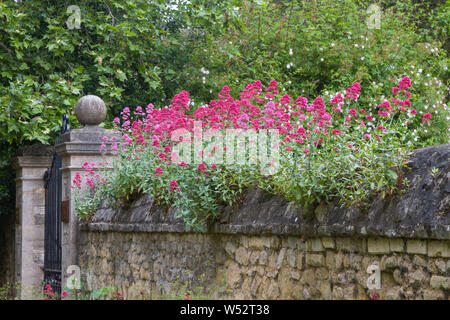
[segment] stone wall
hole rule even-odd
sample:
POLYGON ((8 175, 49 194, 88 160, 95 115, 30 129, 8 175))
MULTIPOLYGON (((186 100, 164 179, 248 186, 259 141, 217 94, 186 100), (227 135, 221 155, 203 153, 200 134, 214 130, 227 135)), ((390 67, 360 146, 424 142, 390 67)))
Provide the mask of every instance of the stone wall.
POLYGON ((128 208, 115 211, 106 207, 100 209, 89 224, 82 224, 79 242, 79 264, 91 289, 115 285, 129 299, 137 297, 141 290, 154 296, 168 291, 177 283, 186 283, 191 288, 201 286, 209 289, 208 295, 215 298, 272 299, 367 299, 376 292, 382 299, 450 299, 450 197, 449 166, 450 144, 417 150, 411 157, 408 170, 403 173, 410 182, 408 190, 392 198, 375 195, 368 209, 342 208, 337 204, 319 205, 312 216, 282 199, 257 190, 250 191, 239 208, 225 208, 219 220, 205 233, 198 233, 187 230, 181 222, 174 220, 172 212, 156 206, 148 195, 139 198, 128 208), (378 265, 381 271, 381 289, 367 289, 368 265, 378 265), (438 174, 432 176, 429 168, 438 168, 438 174))
POLYGON ((367 299, 376 292, 383 299, 448 299, 450 290, 450 241, 391 238, 324 237, 305 240, 299 237, 230 235, 179 233, 113 232, 84 232, 80 263, 92 288, 115 286, 129 299, 139 297, 140 291, 157 296, 178 282, 209 288, 208 295, 213 298, 225 297, 240 299, 367 299), (367 289, 367 267, 372 264, 379 265, 381 272, 381 289, 367 289))

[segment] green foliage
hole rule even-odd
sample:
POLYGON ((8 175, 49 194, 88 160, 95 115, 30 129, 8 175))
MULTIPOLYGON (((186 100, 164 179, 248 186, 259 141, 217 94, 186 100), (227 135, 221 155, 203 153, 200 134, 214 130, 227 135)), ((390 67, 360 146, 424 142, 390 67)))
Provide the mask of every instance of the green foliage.
MULTIPOLYGON (((350 0, 336 1, 323 0, 305 1, 221 1, 218 5, 208 1, 194 1, 178 3, 178 10, 173 10, 166 1, 125 1, 79 2, 81 21, 80 29, 69 29, 66 23, 72 13, 67 11, 72 1, 9 1, 0 3, 0 138, 8 143, 35 140, 52 143, 51 136, 59 129, 61 114, 71 112, 77 99, 85 94, 96 94, 103 98, 110 109, 108 113, 112 117, 125 106, 134 106, 171 97, 180 90, 187 90, 196 102, 206 102, 213 98, 212 92, 216 92, 226 85, 234 83, 234 94, 241 90, 241 84, 256 80, 267 81, 277 78, 289 90, 315 96, 325 91, 332 91, 354 81, 359 81, 366 93, 373 89, 372 83, 383 84, 394 81, 394 75, 411 73, 411 66, 444 81, 443 88, 448 84, 448 58, 442 48, 448 29, 449 2, 437 1, 427 6, 411 1, 383 1, 380 29, 368 29, 366 21, 369 15, 365 10, 371 2, 350 0), (210 72, 203 74, 201 68, 210 72)), ((423 85, 429 78, 422 76, 415 80, 421 87, 416 93, 422 98, 420 105, 433 104, 443 99, 423 85)), ((385 86, 379 90, 387 94, 385 86)))
POLYGON ((1 286, 0 289, 0 301, 3 300, 18 300, 18 296, 14 296, 14 292, 15 292, 18 290, 23 289, 23 287, 18 281, 17 283, 10 284, 12 283, 7 283, 1 286))
MULTIPOLYGON (((448 41, 449 1, 385 0, 377 2, 381 5, 381 29, 367 28, 368 8, 372 0, 315 0, 289 1, 285 0, 221 1, 198 0, 186 1, 143 0, 129 1, 78 1, 82 21, 79 29, 70 29, 66 23, 72 14, 66 9, 75 3, 68 0, 4 0, 0 4, 0 164, 0 201, 11 204, 11 169, 4 167, 19 145, 33 141, 53 144, 60 125, 61 114, 69 113, 74 127, 73 105, 84 94, 95 94, 106 100, 109 121, 125 106, 144 105, 151 101, 165 103, 178 92, 187 89, 196 105, 209 101, 226 84, 235 95, 243 89, 243 85, 256 80, 266 82, 276 78, 288 91, 310 96, 330 94, 357 80, 366 94, 359 102, 369 105, 377 105, 372 97, 389 94, 390 86, 398 75, 409 75, 414 83, 413 106, 419 113, 433 112, 433 127, 418 132, 416 147, 448 142, 448 112, 442 107, 448 100, 448 41), (177 3, 178 11, 168 5, 177 3)), ((196 190, 197 195, 206 191, 196 190)), ((2 208, 1 213, 11 209, 2 208)))

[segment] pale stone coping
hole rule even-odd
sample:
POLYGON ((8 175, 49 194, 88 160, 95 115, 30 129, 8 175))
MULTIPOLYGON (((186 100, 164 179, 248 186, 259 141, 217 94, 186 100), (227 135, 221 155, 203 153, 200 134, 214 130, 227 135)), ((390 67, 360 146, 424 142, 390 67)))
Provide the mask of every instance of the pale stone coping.
MULTIPOLYGON (((55 149, 57 154, 61 156, 74 155, 114 155, 116 154, 110 151, 106 147, 106 151, 100 151, 100 147, 103 142, 63 142, 63 143, 56 145, 55 149)), ((111 143, 106 143, 107 145, 111 143)))
MULTIPOLYGON (((82 167, 83 166, 65 166, 62 168, 59 169, 62 171, 66 171, 83 170, 82 167)), ((102 166, 100 167, 96 167, 92 169, 95 171, 105 171, 110 170, 115 168, 112 166, 102 166)))
MULTIPOLYGON (((261 224, 247 225, 236 225, 232 224, 227 226, 214 224, 207 232, 203 233, 192 228, 186 229, 182 222, 176 223, 141 223, 99 222, 85 223, 87 222, 79 222, 80 229, 84 231, 101 231, 106 232, 110 231, 125 232, 139 232, 178 233, 217 234, 239 234, 253 236, 264 236, 268 235, 281 236, 305 236, 300 232, 296 232, 289 230, 287 226, 274 225, 272 231, 264 230, 265 225, 261 224)), ((307 238, 318 238, 325 237, 330 239, 342 237, 348 238, 353 237, 357 237, 363 239, 371 239, 371 241, 387 241, 389 247, 389 240, 402 239, 410 241, 422 241, 426 240, 433 241, 450 241, 450 239, 425 236, 417 236, 416 234, 395 236, 380 234, 373 234, 363 235, 356 233, 349 234, 343 233, 334 233, 318 232, 314 235, 308 235, 307 238)), ((327 242, 323 247, 330 248, 335 247, 327 242)), ((393 251, 400 250, 394 245, 393 251)), ((318 243, 318 247, 322 248, 318 243)))
POLYGON ((52 163, 52 159, 51 156, 20 156, 15 158, 14 158, 12 162, 13 169, 17 170, 23 168, 45 168, 49 167, 52 163))
POLYGON ((21 177, 15 178, 14 180, 15 182, 22 181, 28 181, 32 180, 37 181, 44 181, 44 177, 43 176, 39 177, 41 176, 23 176, 21 177))

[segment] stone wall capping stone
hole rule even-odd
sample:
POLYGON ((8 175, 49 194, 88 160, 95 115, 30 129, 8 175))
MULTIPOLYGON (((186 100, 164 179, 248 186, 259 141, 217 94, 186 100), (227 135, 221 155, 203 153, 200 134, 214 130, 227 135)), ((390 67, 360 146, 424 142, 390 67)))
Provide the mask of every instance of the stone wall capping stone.
POLYGON ((426 255, 427 253, 427 241, 425 240, 418 240, 408 239, 406 242, 406 244, 407 252, 411 254, 417 254, 426 255))

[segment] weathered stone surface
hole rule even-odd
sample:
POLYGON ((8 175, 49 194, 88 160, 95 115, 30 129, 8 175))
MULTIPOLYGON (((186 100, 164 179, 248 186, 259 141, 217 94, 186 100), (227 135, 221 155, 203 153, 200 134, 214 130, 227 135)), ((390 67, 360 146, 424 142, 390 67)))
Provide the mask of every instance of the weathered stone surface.
POLYGON ((335 242, 333 238, 329 237, 322 237, 322 243, 324 248, 329 249, 334 249, 335 247, 335 242))
POLYGON ((424 240, 407 240, 406 244, 407 252, 411 254, 419 254, 426 255, 427 253, 427 242, 424 240))
POLYGON ((321 254, 306 254, 306 265, 309 266, 314 267, 318 267, 325 266, 325 257, 321 254))
POLYGON ((450 241, 444 241, 430 240, 432 241, 428 241, 428 255, 432 257, 443 257, 447 258, 450 257, 450 241))
POLYGON ((98 125, 103 122, 106 117, 106 108, 105 104, 102 99, 94 95, 86 95, 79 99, 76 104, 75 109, 75 114, 79 122, 84 125, 89 125, 93 126, 98 125))
POLYGON ((404 240, 400 238, 392 238, 394 239, 389 239, 389 243, 390 249, 392 252, 404 252, 405 248, 404 240))
POLYGON ((244 265, 244 266, 248 264, 249 256, 248 252, 245 247, 240 247, 236 250, 235 254, 235 258, 238 263, 244 265))
POLYGON ((368 252, 374 254, 385 254, 390 252, 389 240, 384 238, 369 238, 368 241, 368 252))
POLYGON ((254 299, 367 299, 372 292, 367 287, 367 267, 371 264, 380 264, 383 289, 379 291, 383 299, 448 299, 449 259, 445 249, 450 239, 445 205, 448 194, 443 174, 448 171, 448 146, 429 148, 426 154, 416 150, 406 175, 411 182, 411 189, 404 194, 388 201, 375 198, 367 213, 362 214, 356 208, 344 209, 336 206, 322 207, 321 221, 305 219, 302 211, 276 197, 269 196, 260 190, 250 191, 240 209, 224 208, 223 215, 206 233, 198 233, 185 227, 180 221, 174 219, 173 211, 167 212, 154 204, 150 196, 142 196, 127 208, 116 212, 103 206, 96 214, 90 225, 81 225, 79 248, 80 259, 94 287, 116 285, 131 294, 136 291, 135 287, 143 284, 154 292, 159 292, 175 281, 214 289, 218 297, 254 299), (429 166, 439 167, 439 173, 432 184, 426 181, 429 166))
POLYGON ((310 251, 316 252, 320 252, 324 251, 324 246, 323 248, 322 242, 320 238, 313 238, 315 239, 308 240, 308 244, 307 246, 310 251))
POLYGON ((430 285, 434 288, 442 288, 448 290, 450 289, 450 277, 438 276, 432 276, 430 281, 430 285))
MULTIPOLYGON (((410 182, 410 187, 404 194, 398 195, 393 199, 383 199, 380 195, 374 198, 367 212, 362 212, 356 208, 341 208, 338 204, 326 206, 326 214, 322 220, 311 219, 301 210, 277 197, 269 196, 259 189, 250 191, 239 209, 225 207, 219 221, 209 229, 217 233, 257 235, 276 235, 317 237, 354 236, 382 237, 418 239, 450 239, 450 215, 443 213, 450 212, 450 183, 447 177, 449 167, 450 144, 419 149, 413 152, 410 158, 409 169, 405 171, 405 176, 410 182), (437 168, 439 172, 433 182, 428 182, 429 170, 433 167, 437 168)), ((156 207, 148 195, 138 200, 127 210, 122 209, 117 212, 104 207, 98 211, 90 225, 90 230, 109 230, 126 231, 136 230, 154 232, 183 232, 186 226, 173 218, 172 212, 166 215, 165 210, 156 207)))

